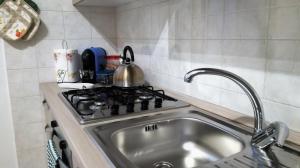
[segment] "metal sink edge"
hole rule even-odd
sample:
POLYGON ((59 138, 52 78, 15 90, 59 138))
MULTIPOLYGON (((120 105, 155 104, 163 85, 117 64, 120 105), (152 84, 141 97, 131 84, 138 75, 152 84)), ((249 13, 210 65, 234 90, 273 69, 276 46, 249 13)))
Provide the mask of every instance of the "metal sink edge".
POLYGON ((164 114, 158 114, 151 116, 142 117, 104 124, 99 124, 85 128, 85 131, 92 140, 97 148, 103 150, 112 163, 118 168, 138 168, 131 162, 109 141, 102 137, 107 137, 111 138, 112 134, 119 130, 140 125, 151 124, 164 120, 180 118, 194 118, 207 123, 233 135, 245 142, 245 147, 241 152, 214 162, 209 163, 200 167, 203 168, 220 168, 233 167, 244 168, 267 167, 300 168, 300 152, 287 147, 281 148, 275 146, 265 151, 252 147, 250 143, 251 139, 251 132, 250 132, 230 123, 225 118, 224 120, 207 115, 205 111, 199 110, 179 109, 175 112, 164 114), (94 131, 96 128, 101 130, 103 135, 99 136, 94 131))

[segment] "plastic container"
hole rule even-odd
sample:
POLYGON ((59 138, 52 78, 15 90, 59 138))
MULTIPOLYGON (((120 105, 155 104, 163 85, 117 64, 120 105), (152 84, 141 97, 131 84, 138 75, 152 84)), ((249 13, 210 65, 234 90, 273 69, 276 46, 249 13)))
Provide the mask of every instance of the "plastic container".
POLYGON ((109 85, 113 84, 113 78, 114 70, 103 70, 98 73, 96 79, 98 84, 99 83, 105 85, 109 85))
POLYGON ((79 72, 80 68, 80 55, 79 55, 77 50, 69 49, 55 49, 54 52, 54 57, 56 70, 56 74, 57 82, 60 83, 70 83, 77 82, 80 80, 80 76, 79 72))
POLYGON ((109 70, 113 70, 113 71, 117 69, 120 64, 120 60, 121 56, 119 55, 109 55, 105 57, 106 61, 106 69, 109 70))

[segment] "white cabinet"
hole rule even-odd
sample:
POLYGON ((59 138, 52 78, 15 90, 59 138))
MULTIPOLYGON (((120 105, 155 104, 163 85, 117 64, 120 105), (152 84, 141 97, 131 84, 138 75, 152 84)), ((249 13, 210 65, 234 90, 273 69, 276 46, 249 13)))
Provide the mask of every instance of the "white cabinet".
POLYGON ((98 6, 111 7, 115 7, 123 5, 130 2, 137 1, 135 0, 73 0, 73 4, 76 6, 98 6))
POLYGON ((54 119, 53 114, 52 116, 52 112, 46 100, 43 100, 43 104, 42 102, 43 106, 44 113, 45 119, 45 126, 48 126, 46 125, 50 126, 51 121, 55 120, 54 119))
MULTIPOLYGON (((68 152, 69 159, 71 159, 68 161, 73 163, 70 163, 72 168, 85 168, 82 163, 78 156, 78 154, 74 152, 74 150, 68 145, 68 151, 65 152, 68 152)), ((51 127, 52 124, 55 119, 53 115, 52 109, 51 109, 46 100, 43 101, 43 105, 45 116, 45 127, 51 127)), ((59 131, 60 138, 62 136, 61 127, 59 130, 58 127, 55 127, 55 131, 59 131)), ((46 137, 49 138, 49 135, 46 131, 46 137)), ((64 139, 67 143, 67 144, 69 143, 64 139)))
POLYGON ((84 168, 84 167, 77 155, 73 153, 73 165, 72 163, 73 167, 74 168, 84 168))

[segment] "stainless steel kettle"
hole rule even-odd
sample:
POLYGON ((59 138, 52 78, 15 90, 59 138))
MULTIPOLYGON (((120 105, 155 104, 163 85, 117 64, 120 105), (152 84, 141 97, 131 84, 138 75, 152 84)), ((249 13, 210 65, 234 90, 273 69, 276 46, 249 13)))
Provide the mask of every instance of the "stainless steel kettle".
POLYGON ((114 73, 113 78, 113 83, 115 86, 122 87, 133 87, 140 86, 144 84, 144 74, 141 68, 133 63, 134 61, 134 54, 132 49, 130 46, 126 46, 123 51, 122 63, 119 66, 114 73), (130 54, 130 58, 127 57, 127 52, 131 53, 130 54))

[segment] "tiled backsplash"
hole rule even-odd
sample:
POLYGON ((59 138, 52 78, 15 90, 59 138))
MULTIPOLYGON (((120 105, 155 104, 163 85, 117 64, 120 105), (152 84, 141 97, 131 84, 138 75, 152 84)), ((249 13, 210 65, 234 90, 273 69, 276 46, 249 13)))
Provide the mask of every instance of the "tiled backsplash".
POLYGON ((68 48, 76 48, 81 52, 86 48, 93 46, 101 46, 107 49, 109 53, 115 53, 116 43, 115 9, 111 8, 93 7, 83 7, 77 8, 72 5, 72 0, 35 0, 41 9, 41 15, 42 23, 40 29, 34 39, 28 42, 19 42, 5 43, 5 50, 9 87, 12 109, 14 125, 19 168, 47 168, 45 158, 44 117, 41 102, 42 102, 39 87, 39 83, 44 82, 56 82, 55 75, 53 53, 53 49, 58 48, 62 48, 62 40, 65 39, 68 43, 68 48))
POLYGON ((207 76, 197 77, 192 84, 186 84, 183 80, 184 74, 193 68, 206 67, 215 67, 231 71, 243 77, 253 85, 262 99, 264 104, 267 121, 282 121, 288 124, 290 128, 300 132, 300 126, 298 122, 300 118, 300 21, 300 0, 294 0, 176 0, 140 0, 117 8, 117 25, 118 47, 120 51, 124 45, 132 45, 137 54, 136 59, 137 64, 141 65, 145 71, 147 80, 155 84, 168 88, 220 105, 224 106, 248 115, 253 115, 251 104, 243 91, 230 81, 219 77, 207 76))
POLYGON ((54 68, 52 53, 54 48, 61 48, 63 39, 67 40, 69 48, 78 48, 81 53, 86 47, 101 46, 113 54, 117 48, 120 52, 124 45, 132 45, 136 53, 136 61, 144 70, 148 81, 155 85, 159 85, 204 100, 227 107, 248 115, 253 115, 250 103, 245 94, 233 83, 220 77, 206 76, 197 77, 192 84, 183 83, 183 75, 193 68, 206 67, 213 67, 225 69, 236 73, 244 78, 252 84, 262 98, 265 108, 266 120, 271 121, 279 120, 288 124, 290 128, 300 132, 300 126, 298 122, 300 118, 300 50, 300 0, 141 0, 117 8, 87 7, 76 8, 72 4, 72 0, 35 0, 41 9, 42 24, 38 33, 33 40, 26 42, 5 43, 6 62, 14 125, 19 166, 21 168, 37 168, 46 167, 45 162, 35 162, 45 158, 44 146, 43 125, 44 118, 42 112, 39 83, 44 82, 55 81, 54 68))

